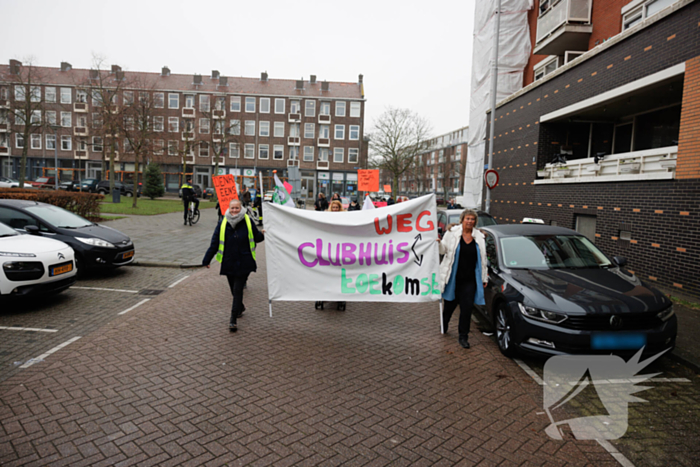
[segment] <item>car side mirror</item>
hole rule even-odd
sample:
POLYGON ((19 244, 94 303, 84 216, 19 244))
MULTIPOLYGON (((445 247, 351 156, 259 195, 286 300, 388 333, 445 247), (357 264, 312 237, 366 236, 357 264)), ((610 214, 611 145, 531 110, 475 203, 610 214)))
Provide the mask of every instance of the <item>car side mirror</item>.
POLYGON ((28 234, 33 235, 40 235, 40 230, 38 226, 34 225, 26 225, 24 228, 24 229, 28 234))
POLYGON ((622 267, 626 266, 627 262, 627 261, 626 257, 618 256, 614 256, 613 259, 616 264, 620 267, 622 267))

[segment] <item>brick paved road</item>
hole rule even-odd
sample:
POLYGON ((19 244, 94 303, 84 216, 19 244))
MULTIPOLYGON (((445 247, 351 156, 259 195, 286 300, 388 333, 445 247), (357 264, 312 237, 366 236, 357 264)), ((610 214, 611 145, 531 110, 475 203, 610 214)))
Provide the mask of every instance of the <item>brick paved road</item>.
POLYGON ((437 307, 364 304, 349 304, 347 312, 313 310, 313 302, 274 303, 274 318, 268 318, 263 247, 258 250, 262 269, 250 279, 246 299, 247 311, 236 334, 230 334, 226 327, 230 300, 225 280, 214 269, 200 270, 173 288, 46 358, 0 383, 0 465, 338 465, 620 465, 595 442, 551 441, 543 432, 547 419, 540 414, 540 387, 513 362, 500 356, 490 339, 476 333, 471 351, 463 351, 453 335, 442 337, 436 330, 437 307))

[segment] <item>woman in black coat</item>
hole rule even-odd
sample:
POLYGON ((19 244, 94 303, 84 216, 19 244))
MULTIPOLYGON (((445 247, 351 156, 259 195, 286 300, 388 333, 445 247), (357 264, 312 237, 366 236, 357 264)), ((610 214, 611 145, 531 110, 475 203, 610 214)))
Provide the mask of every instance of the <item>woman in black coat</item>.
POLYGON ((239 200, 234 199, 213 233, 210 246, 203 259, 202 264, 208 268, 214 256, 221 264, 220 275, 226 275, 233 298, 229 328, 231 332, 237 331, 237 318, 241 316, 245 308, 243 304, 243 290, 250 273, 257 271, 257 265, 255 259, 255 244, 264 241, 265 230, 259 231, 255 225, 245 213, 239 200), (224 243, 220 246, 221 224, 225 222, 224 231, 224 243), (251 235, 253 241, 251 245, 251 235))

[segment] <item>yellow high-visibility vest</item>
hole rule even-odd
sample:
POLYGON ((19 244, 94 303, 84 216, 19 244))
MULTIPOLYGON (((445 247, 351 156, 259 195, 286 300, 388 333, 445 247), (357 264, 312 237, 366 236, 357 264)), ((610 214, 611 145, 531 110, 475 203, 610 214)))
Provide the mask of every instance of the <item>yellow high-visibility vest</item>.
MULTIPOLYGON (((218 251, 216 255, 216 260, 221 264, 223 260, 224 247, 225 239, 225 230, 227 222, 225 215, 221 223, 219 241, 219 246, 218 251)), ((254 262, 256 259, 256 251, 255 253, 256 245, 252 230, 251 222, 248 215, 246 214, 244 215, 248 232, 249 245, 251 250, 252 255, 254 262)))

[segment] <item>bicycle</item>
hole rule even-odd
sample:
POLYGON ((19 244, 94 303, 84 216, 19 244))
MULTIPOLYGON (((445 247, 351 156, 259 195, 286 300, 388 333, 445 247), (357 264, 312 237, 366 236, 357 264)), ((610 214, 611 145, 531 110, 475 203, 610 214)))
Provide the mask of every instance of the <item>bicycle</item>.
POLYGON ((195 210, 195 206, 193 201, 192 200, 189 204, 188 208, 187 219, 190 226, 194 225, 195 224, 199 221, 200 217, 200 213, 198 209, 195 210))

